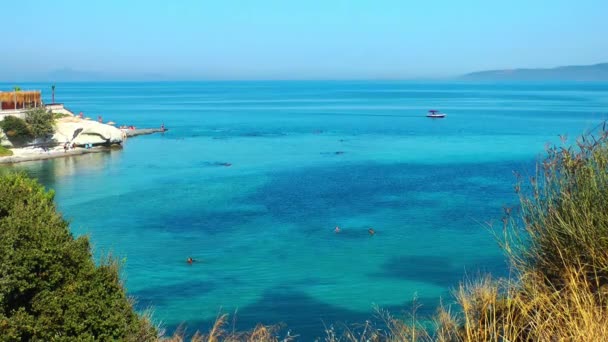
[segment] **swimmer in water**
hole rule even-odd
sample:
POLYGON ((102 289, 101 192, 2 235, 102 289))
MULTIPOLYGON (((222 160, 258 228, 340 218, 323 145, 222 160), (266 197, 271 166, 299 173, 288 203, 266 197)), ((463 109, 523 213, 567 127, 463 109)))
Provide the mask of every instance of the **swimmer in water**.
POLYGON ((370 227, 368 230, 369 235, 371 236, 375 235, 375 231, 374 229, 370 227))
POLYGON ((341 231, 340 227, 338 226, 336 226, 334 230, 335 233, 340 233, 341 231))
POLYGON ((194 260, 195 261, 192 257, 188 257, 187 262, 189 264, 193 264, 194 260))

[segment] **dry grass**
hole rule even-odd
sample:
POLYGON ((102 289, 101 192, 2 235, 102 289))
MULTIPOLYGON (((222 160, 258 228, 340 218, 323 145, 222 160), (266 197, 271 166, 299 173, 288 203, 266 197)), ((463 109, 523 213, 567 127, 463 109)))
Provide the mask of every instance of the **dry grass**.
MULTIPOLYGON (((197 331, 190 339, 191 342, 279 342, 287 342, 294 341, 297 337, 288 334, 284 336, 280 336, 281 325, 268 326, 259 324, 253 329, 249 331, 227 331, 225 328, 229 318, 228 314, 221 314, 216 319, 213 326, 206 335, 197 331)), ((169 338, 162 338, 158 341, 167 342, 186 342, 186 334, 183 328, 178 328, 176 332, 169 338)))
POLYGON ((548 283, 542 274, 529 275, 517 283, 507 283, 503 285, 488 278, 473 284, 461 284, 456 292, 457 302, 463 312, 457 315, 452 315, 444 308, 440 309, 438 327, 433 340, 443 341, 608 341, 608 308, 606 301, 606 294, 599 294, 593 291, 594 286, 586 281, 586 275, 579 269, 571 269, 564 274, 559 289, 548 283))
POLYGON ((419 319, 417 312, 419 305, 414 301, 411 310, 405 317, 399 318, 395 317, 388 311, 376 308, 376 318, 372 321, 369 320, 362 324, 356 324, 351 326, 343 325, 337 328, 332 325, 325 330, 324 342, 363 342, 400 341, 430 341, 433 339, 419 319))

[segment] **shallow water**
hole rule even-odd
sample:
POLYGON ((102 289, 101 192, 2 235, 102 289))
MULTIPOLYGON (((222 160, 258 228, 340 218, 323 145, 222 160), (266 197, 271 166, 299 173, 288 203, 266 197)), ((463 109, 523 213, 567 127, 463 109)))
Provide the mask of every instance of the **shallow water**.
MULTIPOLYGON (((76 235, 89 234, 97 257, 110 253, 124 262, 124 277, 129 293, 138 299, 138 308, 153 307, 154 317, 170 331, 183 322, 191 329, 207 329, 220 310, 231 313, 238 309, 238 327, 250 328, 257 322, 283 322, 307 340, 322 333, 324 323, 361 321, 372 316, 373 304, 395 311, 406 310, 415 296, 422 305, 422 313, 433 312, 441 297, 450 302, 449 290, 466 276, 473 277, 480 272, 506 273, 506 263, 485 223, 500 220, 503 207, 516 205, 513 170, 532 174, 534 163, 548 142, 559 142, 558 134, 576 135, 595 128, 607 117, 608 84, 493 84, 380 82, 185 82, 181 83, 93 83, 57 85, 57 99, 75 111, 84 111, 87 116, 143 127, 158 127, 162 122, 171 130, 166 133, 129 139, 121 151, 16 165, 56 190, 56 200, 76 235), (426 119, 423 114, 432 107, 448 113, 444 120, 426 119), (200 261, 190 266, 185 261, 189 255, 200 261), (366 231, 370 226, 378 233, 371 238, 366 231), (332 231, 337 224, 343 229, 339 235, 332 231)), ((45 84, 28 84, 21 88, 50 88, 45 84)))

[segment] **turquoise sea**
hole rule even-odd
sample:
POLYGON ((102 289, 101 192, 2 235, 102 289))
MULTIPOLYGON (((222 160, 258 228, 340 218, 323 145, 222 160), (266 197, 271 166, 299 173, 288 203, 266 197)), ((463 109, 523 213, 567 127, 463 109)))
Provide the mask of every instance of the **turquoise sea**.
MULTIPOLYGON (((111 254, 123 262, 123 276, 129 293, 137 298, 139 308, 153 307, 154 318, 170 331, 183 322, 189 330, 208 329, 219 312, 237 313, 236 327, 251 328, 256 322, 270 323, 283 322, 304 340, 323 334, 324 327, 337 322, 359 322, 372 317, 374 304, 397 313, 409 309, 415 297, 421 305, 420 314, 432 313, 440 301, 451 303, 450 291, 460 281, 485 272, 507 275, 506 262, 486 224, 492 222, 499 224, 503 207, 516 205, 513 171, 531 175, 547 143, 559 143, 559 133, 574 137, 601 124, 608 114, 608 84, 563 83, 493 84, 401 82, 308 82, 59 83, 56 98, 78 113, 140 127, 159 127, 163 122, 170 132, 127 140, 123 150, 12 166, 38 177, 43 184, 56 190, 56 200, 76 235, 89 234, 97 258, 111 254), (448 114, 447 119, 435 120, 424 117, 428 109, 438 109, 448 114), (191 265, 184 262, 190 255, 199 261, 191 265), (374 227, 376 236, 368 236, 367 228, 374 227), (343 230, 337 235, 333 230, 338 224, 343 230)), ((22 89, 41 89, 50 103, 50 84, 21 84, 22 89)))

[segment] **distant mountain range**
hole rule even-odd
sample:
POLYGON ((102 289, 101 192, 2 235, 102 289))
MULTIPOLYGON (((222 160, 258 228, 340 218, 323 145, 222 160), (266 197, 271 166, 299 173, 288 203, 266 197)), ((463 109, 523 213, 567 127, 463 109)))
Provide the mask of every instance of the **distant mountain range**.
POLYGON ((69 68, 64 68, 49 72, 47 75, 40 77, 40 78, 52 81, 150 81, 163 80, 167 78, 166 76, 160 74, 144 73, 114 73, 91 71, 86 71, 76 70, 69 68))
MULTIPOLYGON (((601 63, 592 65, 568 66, 563 66, 552 68, 528 68, 478 71, 455 77, 451 77, 447 80, 490 81, 601 81, 608 82, 608 63, 601 63)), ((177 75, 157 73, 131 72, 77 70, 69 68, 58 69, 45 73, 32 73, 3 70, 0 66, 0 82, 7 82, 11 83, 20 82, 64 82, 111 81, 161 81, 194 80, 199 79, 194 76, 183 73, 177 75)), ((201 76, 201 80, 206 79, 201 76)))
POLYGON ((7 83, 36 82, 103 82, 126 81, 159 81, 172 80, 172 78, 159 73, 129 72, 114 72, 81 70, 77 70, 69 68, 56 69, 48 72, 29 72, 27 71, 21 72, 10 70, 5 72, 0 65, 0 83, 7 83))
POLYGON ((471 80, 479 80, 498 81, 502 80, 509 81, 584 81, 608 81, 608 63, 600 63, 600 64, 580 66, 564 66, 553 68, 521 69, 515 69, 495 70, 474 72, 461 76, 460 79, 471 80))

